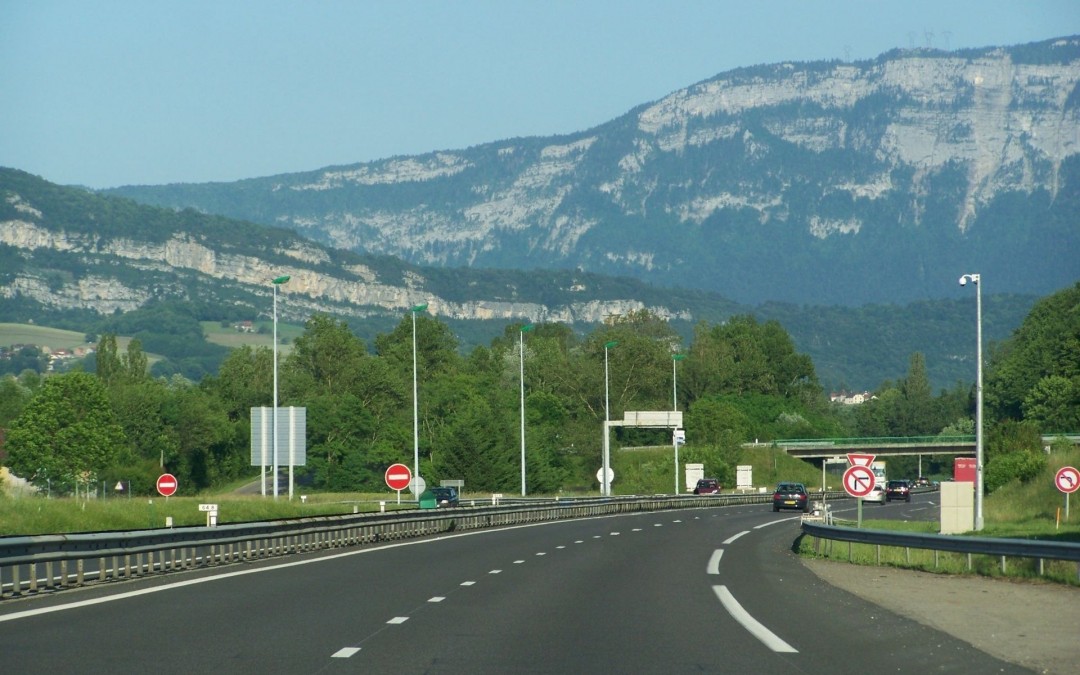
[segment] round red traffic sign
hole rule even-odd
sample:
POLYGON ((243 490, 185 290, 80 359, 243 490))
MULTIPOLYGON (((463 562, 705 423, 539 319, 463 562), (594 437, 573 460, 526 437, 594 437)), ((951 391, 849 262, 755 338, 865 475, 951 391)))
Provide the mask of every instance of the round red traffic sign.
POLYGON ((411 471, 407 465, 399 463, 395 463, 386 470, 384 478, 388 487, 393 490, 400 491, 409 487, 412 476, 411 471))
POLYGON ((1080 486, 1080 472, 1076 468, 1069 466, 1060 468, 1055 476, 1055 484, 1059 491, 1068 494, 1076 491, 1080 486))
POLYGON ((861 498, 867 496, 872 490, 876 482, 876 478, 873 472, 869 467, 861 465, 857 465, 848 468, 843 475, 843 484, 846 492, 851 496, 857 498, 861 498))
POLYGON ((178 485, 177 479, 171 474, 168 473, 160 475, 156 482, 156 488, 160 495, 167 497, 172 495, 176 492, 178 485))

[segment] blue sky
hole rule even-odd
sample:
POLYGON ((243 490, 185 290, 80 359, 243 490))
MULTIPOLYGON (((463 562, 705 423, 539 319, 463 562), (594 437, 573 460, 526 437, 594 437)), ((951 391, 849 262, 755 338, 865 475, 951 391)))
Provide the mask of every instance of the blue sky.
POLYGON ((896 47, 927 46, 951 49, 1021 43, 1080 33, 1080 0, 740 0, 567 0, 316 0, 287 2, 275 0, 0 0, 0 165, 22 169, 56 182, 101 188, 127 184, 227 181, 469 146, 512 137, 569 133, 595 126, 678 89, 737 67, 791 60, 866 59, 896 47))

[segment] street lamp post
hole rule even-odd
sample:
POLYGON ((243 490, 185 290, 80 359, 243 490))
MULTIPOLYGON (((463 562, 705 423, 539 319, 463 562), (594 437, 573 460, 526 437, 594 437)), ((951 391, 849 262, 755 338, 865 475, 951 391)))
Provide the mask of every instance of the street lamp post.
POLYGON ((977 340, 976 422, 976 479, 974 501, 974 531, 980 531, 984 528, 983 507, 984 473, 983 422, 983 369, 982 346, 981 297, 981 274, 975 273, 962 275, 959 280, 960 286, 965 286, 969 280, 975 285, 976 292, 977 320, 976 324, 977 340))
MULTIPOLYGON (((675 495, 679 495, 679 442, 677 428, 673 433, 674 459, 674 469, 675 495)), ((673 372, 673 411, 678 412, 677 397, 677 363, 681 360, 685 359, 686 354, 672 354, 673 372)))
POLYGON ((602 489, 602 496, 610 496, 610 481, 609 477, 610 471, 609 432, 610 413, 609 394, 609 350, 617 345, 618 341, 612 340, 604 344, 605 384, 605 417, 603 447, 603 456, 602 479, 601 483, 602 489))
MULTIPOLYGON (((273 299, 273 407, 272 422, 273 426, 272 439, 273 458, 272 462, 273 488, 273 495, 276 500, 278 496, 278 404, 278 354, 277 307, 278 287, 291 279, 290 275, 283 275, 272 280, 274 294, 273 299)), ((262 493, 265 497, 265 465, 263 471, 264 480, 262 493)))
MULTIPOLYGON (((418 407, 417 384, 417 358, 416 335, 416 313, 426 310, 428 305, 426 303, 414 306, 409 310, 412 318, 412 345, 413 367, 413 425, 414 447, 414 466, 413 481, 416 482, 420 479, 419 464, 418 437, 418 407)), ((416 494, 418 499, 420 494, 416 494)))
POLYGON ((524 372, 523 368, 524 360, 524 352, 523 339, 524 333, 533 329, 534 325, 530 323, 520 327, 519 338, 519 371, 520 393, 520 430, 521 452, 521 495, 526 496, 526 462, 525 451, 526 447, 525 428, 525 407, 524 384, 524 372))

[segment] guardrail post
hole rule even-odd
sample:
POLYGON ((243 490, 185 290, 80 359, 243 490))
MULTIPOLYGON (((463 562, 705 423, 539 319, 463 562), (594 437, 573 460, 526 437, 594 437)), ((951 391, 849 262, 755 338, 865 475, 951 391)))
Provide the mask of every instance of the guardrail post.
POLYGON ((1001 571, 1003 575, 1006 573, 1006 557, 1007 556, 1003 555, 1000 557, 1001 563, 1001 571))

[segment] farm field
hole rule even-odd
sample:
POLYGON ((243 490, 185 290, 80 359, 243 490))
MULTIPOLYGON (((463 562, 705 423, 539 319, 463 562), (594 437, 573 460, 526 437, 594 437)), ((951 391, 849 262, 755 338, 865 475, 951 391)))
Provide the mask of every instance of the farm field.
MULTIPOLYGON (((208 342, 232 348, 245 346, 270 348, 273 344, 272 328, 272 321, 255 322, 256 327, 265 329, 263 333, 253 332, 241 332, 231 326, 223 327, 220 322, 208 321, 201 321, 203 330, 208 342)), ((284 354, 290 352, 292 342, 303 333, 303 327, 283 323, 279 321, 278 325, 279 347, 279 353, 284 354)))

